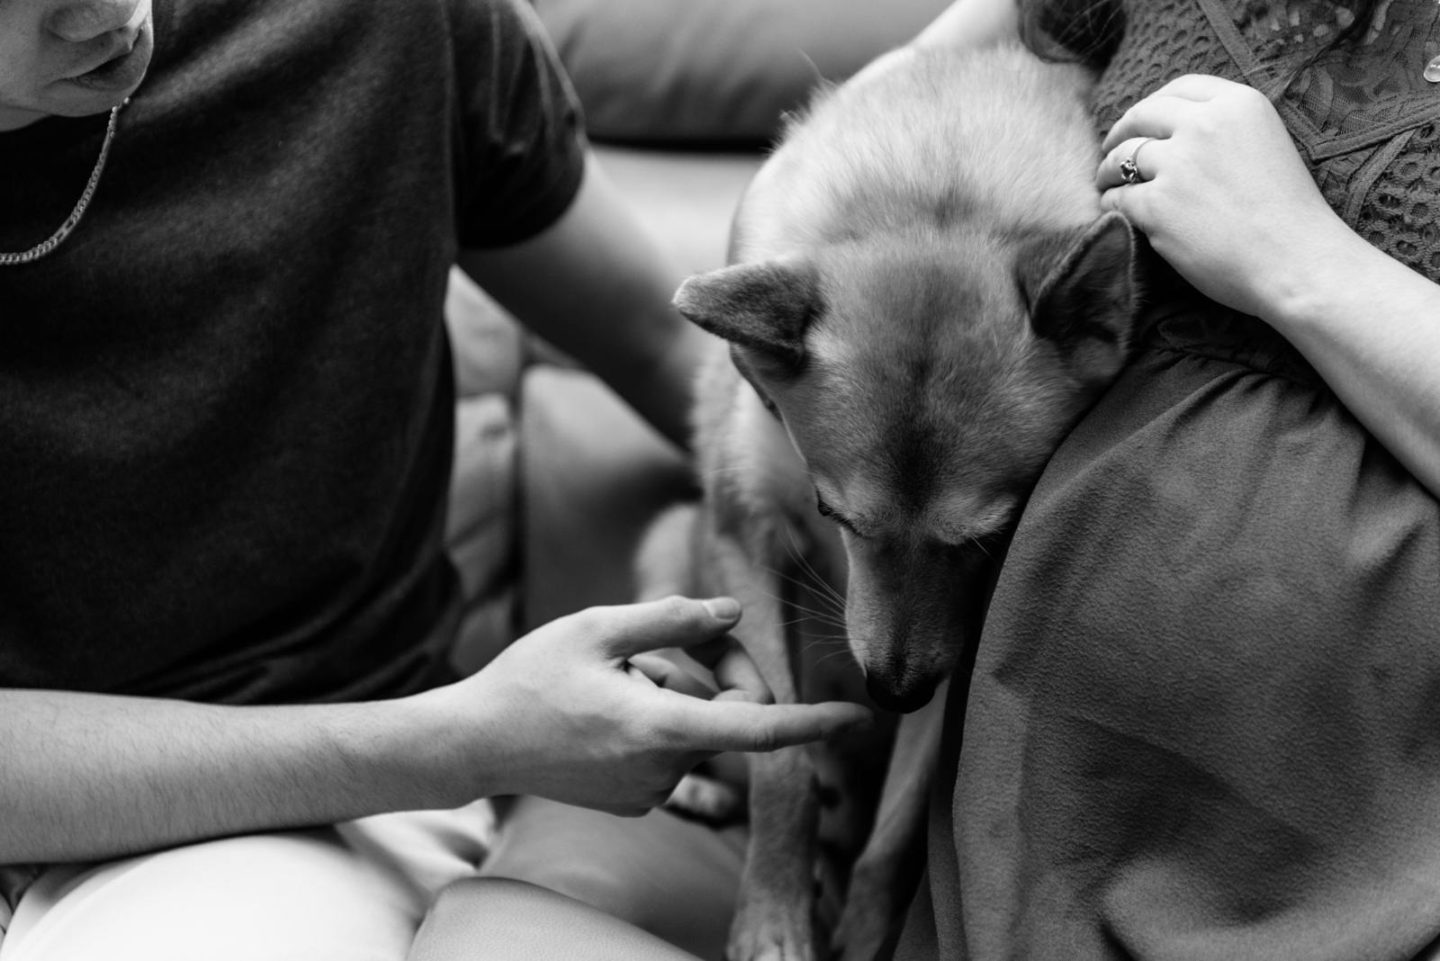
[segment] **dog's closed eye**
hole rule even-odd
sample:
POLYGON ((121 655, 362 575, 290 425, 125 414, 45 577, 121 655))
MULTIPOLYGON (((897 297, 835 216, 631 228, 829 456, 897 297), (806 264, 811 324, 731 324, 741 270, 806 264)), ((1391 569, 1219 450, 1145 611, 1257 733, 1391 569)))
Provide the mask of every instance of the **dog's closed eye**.
POLYGON ((821 516, 830 520, 857 537, 864 537, 850 520, 836 510, 816 491, 816 509, 821 516))

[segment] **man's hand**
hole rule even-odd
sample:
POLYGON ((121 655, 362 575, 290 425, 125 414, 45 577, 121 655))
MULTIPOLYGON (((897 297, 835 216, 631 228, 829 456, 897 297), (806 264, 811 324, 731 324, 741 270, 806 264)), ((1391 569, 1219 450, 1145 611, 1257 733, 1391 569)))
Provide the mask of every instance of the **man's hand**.
POLYGON ((95 860, 212 837, 330 823, 387 811, 459 805, 481 796, 528 793, 623 814, 638 814, 660 803, 686 770, 716 752, 762 750, 826 737, 869 718, 857 704, 773 706, 754 666, 726 633, 740 616, 735 602, 670 599, 649 604, 592 609, 556 621, 516 642, 479 673, 455 684, 408 697, 363 703, 238 707, 162 699, 37 690, 0 690, 0 863, 95 860), (685 647, 700 662, 666 661, 655 650, 685 647))
POLYGON ((725 635, 739 618, 739 606, 729 599, 701 601, 676 597, 644 604, 593 608, 552 622, 516 642, 479 673, 452 686, 417 696, 443 719, 443 756, 453 760, 456 804, 476 795, 532 794, 624 815, 638 815, 664 802, 681 776, 706 758, 723 751, 763 751, 825 738, 869 720, 869 711, 856 704, 779 705, 756 703, 769 697, 753 665, 725 635), (714 665, 718 693, 711 699, 703 682, 649 654, 665 647, 699 649, 702 661, 714 665))

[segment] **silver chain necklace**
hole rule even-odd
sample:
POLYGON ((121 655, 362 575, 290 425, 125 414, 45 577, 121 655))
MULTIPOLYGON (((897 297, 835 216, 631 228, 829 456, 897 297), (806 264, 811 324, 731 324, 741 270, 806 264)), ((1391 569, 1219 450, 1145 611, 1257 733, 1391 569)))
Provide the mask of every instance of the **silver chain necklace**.
POLYGON ((97 160, 82 194, 70 214, 54 233, 36 246, 21 252, 0 252, 0 266, 12 266, 30 263, 51 253, 64 242, 80 222, 87 209, 99 182, 117 129, 119 112, 130 102, 128 97, 111 110, 104 140, 97 160))

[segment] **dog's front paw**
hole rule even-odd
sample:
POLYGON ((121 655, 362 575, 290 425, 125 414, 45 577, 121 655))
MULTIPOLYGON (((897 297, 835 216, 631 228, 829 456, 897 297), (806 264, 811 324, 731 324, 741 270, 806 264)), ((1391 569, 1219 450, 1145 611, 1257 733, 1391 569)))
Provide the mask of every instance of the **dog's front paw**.
POLYGON ((903 917, 904 907, 898 899, 897 888, 903 888, 902 878, 894 864, 886 859, 871 860, 863 857, 855 867, 840 915, 831 938, 831 957, 838 961, 874 961, 895 932, 903 917))
POLYGON ((874 961, 879 955, 886 942, 892 920, 890 913, 885 907, 872 904, 860 904, 852 900, 846 904, 832 939, 831 956, 837 961, 874 961))
POLYGON ((765 905, 749 902, 740 905, 731 928, 726 953, 726 961, 823 961, 817 949, 813 926, 807 911, 788 910, 778 905, 765 905))

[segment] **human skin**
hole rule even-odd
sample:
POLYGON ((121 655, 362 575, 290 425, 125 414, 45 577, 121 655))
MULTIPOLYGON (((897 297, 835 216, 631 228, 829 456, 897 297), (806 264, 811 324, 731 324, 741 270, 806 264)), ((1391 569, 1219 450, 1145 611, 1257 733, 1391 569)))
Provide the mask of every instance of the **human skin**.
POLYGON ((1254 88, 1214 76, 1187 75, 1166 84, 1131 107, 1107 134, 1097 175, 1104 208, 1118 210, 1145 233, 1154 249, 1198 290, 1217 302, 1266 321, 1301 351, 1353 414, 1434 494, 1440 495, 1440 367, 1440 287, 1366 242, 1329 207, 1311 177, 1273 105, 1254 88), (1124 185, 1118 167, 1148 137, 1139 161, 1144 182, 1124 185))
POLYGON ((755 703, 765 694, 753 669, 724 638, 740 612, 734 602, 671 598, 653 603, 589 609, 542 627, 509 647, 485 669, 460 682, 402 699, 356 704, 241 707, 58 691, 7 690, 0 697, 0 863, 73 861, 107 858, 207 837, 329 823, 386 811, 452 807, 492 795, 532 794, 624 815, 638 815, 662 802, 685 771, 719 751, 766 750, 829 736, 869 718, 864 709, 852 704, 782 705, 755 703), (678 679, 645 659, 646 651, 684 645, 715 663, 720 694, 711 700, 665 687, 678 679))
POLYGON ((0 0, 0 132, 20 128, 49 115, 84 116, 115 107, 138 88, 148 68, 154 45, 151 0, 0 0))

